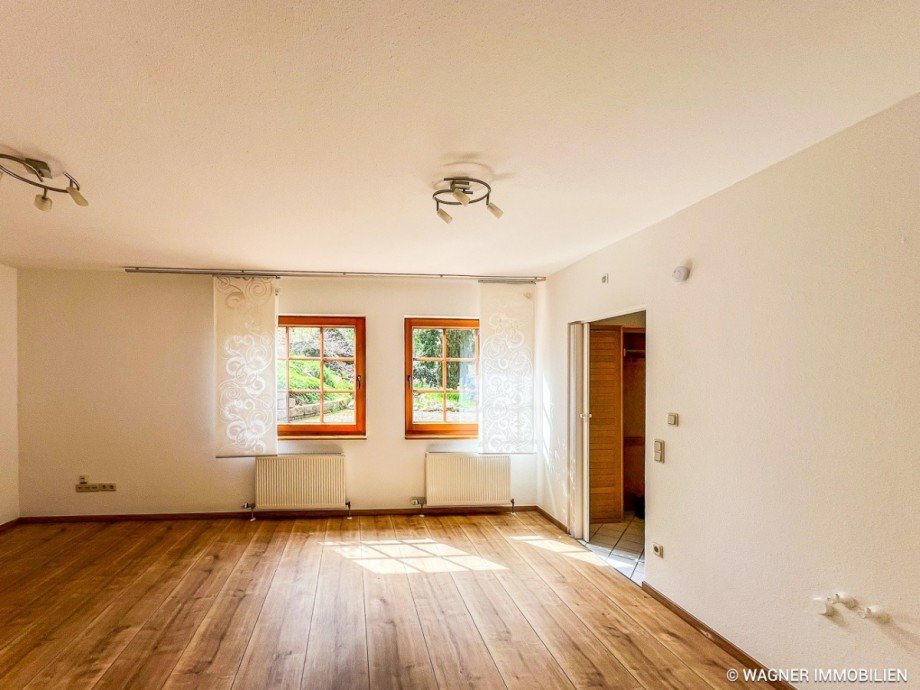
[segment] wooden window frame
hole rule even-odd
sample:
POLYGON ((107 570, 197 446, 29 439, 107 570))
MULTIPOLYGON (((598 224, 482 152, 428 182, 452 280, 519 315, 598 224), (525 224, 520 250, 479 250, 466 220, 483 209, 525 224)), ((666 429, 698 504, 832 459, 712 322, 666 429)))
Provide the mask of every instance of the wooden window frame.
MULTIPOLYGON (((414 423, 413 418, 413 329, 419 328, 460 329, 471 329, 475 330, 474 349, 474 358, 478 384, 480 364, 479 351, 479 319, 439 318, 406 318, 404 327, 405 397, 405 438, 454 438, 474 439, 478 437, 478 423, 414 423)), ((448 364, 446 334, 442 339, 442 355, 439 359, 443 362, 443 368, 448 364)), ((477 410, 479 405, 479 388, 477 384, 477 410)), ((442 371, 442 381, 446 382, 446 374, 442 371)))
MULTIPOLYGON (((277 424, 278 439, 302 439, 340 437, 366 437, 366 376, 365 372, 366 350, 366 317, 279 315, 277 327, 353 327, 355 331, 355 390, 355 424, 277 424)), ((323 357, 323 336, 320 332, 320 356, 316 359, 320 360, 320 392, 324 393, 324 380, 322 364, 327 359, 323 357)))

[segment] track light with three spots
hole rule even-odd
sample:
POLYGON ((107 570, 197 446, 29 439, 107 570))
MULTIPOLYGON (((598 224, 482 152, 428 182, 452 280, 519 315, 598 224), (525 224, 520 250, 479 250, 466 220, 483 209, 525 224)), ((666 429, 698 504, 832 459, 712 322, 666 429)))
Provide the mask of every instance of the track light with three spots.
POLYGON ((492 190, 489 184, 481 180, 465 177, 450 177, 442 179, 448 186, 443 189, 438 189, 432 196, 435 202, 437 215, 444 223, 450 223, 454 218, 441 206, 445 205, 456 206, 467 206, 484 201, 486 206, 495 218, 501 218, 503 212, 498 206, 491 202, 491 196, 492 190))
POLYGON ((52 199, 48 193, 67 193, 76 204, 83 207, 88 206, 88 202, 80 190, 80 185, 74 177, 65 172, 61 173, 67 180, 67 186, 56 186, 51 183, 54 177, 48 164, 44 161, 4 153, 0 153, 0 178, 5 174, 41 190, 35 197, 34 202, 35 207, 43 211, 50 211, 52 207, 52 199))

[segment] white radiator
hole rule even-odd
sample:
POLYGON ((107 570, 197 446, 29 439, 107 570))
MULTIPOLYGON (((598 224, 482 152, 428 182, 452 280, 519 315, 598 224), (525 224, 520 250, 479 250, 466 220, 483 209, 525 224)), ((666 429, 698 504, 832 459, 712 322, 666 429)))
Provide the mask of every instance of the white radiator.
POLYGON ((344 508, 346 500, 344 454, 303 454, 262 457, 256 458, 256 509, 303 509, 344 508))
POLYGON ((468 453, 426 453, 426 504, 433 506, 461 506, 506 505, 511 504, 510 467, 511 461, 509 455, 484 455, 468 453))

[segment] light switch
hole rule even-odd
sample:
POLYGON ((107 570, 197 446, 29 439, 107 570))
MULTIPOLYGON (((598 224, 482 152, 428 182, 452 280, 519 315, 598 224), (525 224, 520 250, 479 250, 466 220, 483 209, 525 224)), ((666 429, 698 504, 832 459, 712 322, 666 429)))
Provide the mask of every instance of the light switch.
POLYGON ((668 425, 674 426, 678 426, 679 418, 678 413, 668 413, 667 417, 667 421, 668 425))
POLYGON ((660 439, 654 439, 654 460, 657 462, 664 463, 664 441, 660 439))

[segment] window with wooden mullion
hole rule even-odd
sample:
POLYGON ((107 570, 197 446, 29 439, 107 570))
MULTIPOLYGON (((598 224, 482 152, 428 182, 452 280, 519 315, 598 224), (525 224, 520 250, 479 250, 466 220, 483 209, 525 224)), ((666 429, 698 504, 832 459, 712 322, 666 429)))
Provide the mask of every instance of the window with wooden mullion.
POLYGON ((478 407, 478 319, 407 319, 405 328, 406 350, 406 437, 452 437, 475 438, 478 433, 477 415, 478 407))
MULTIPOLYGON (((365 339, 364 319, 360 317, 330 317, 280 316, 279 329, 284 329, 284 377, 279 375, 279 392, 283 381, 287 416, 277 425, 280 438, 306 438, 318 436, 363 436, 365 432, 365 394, 364 377, 365 339), (297 335, 296 351, 293 334, 297 335)), ((279 362, 281 357, 279 336, 279 362)))

